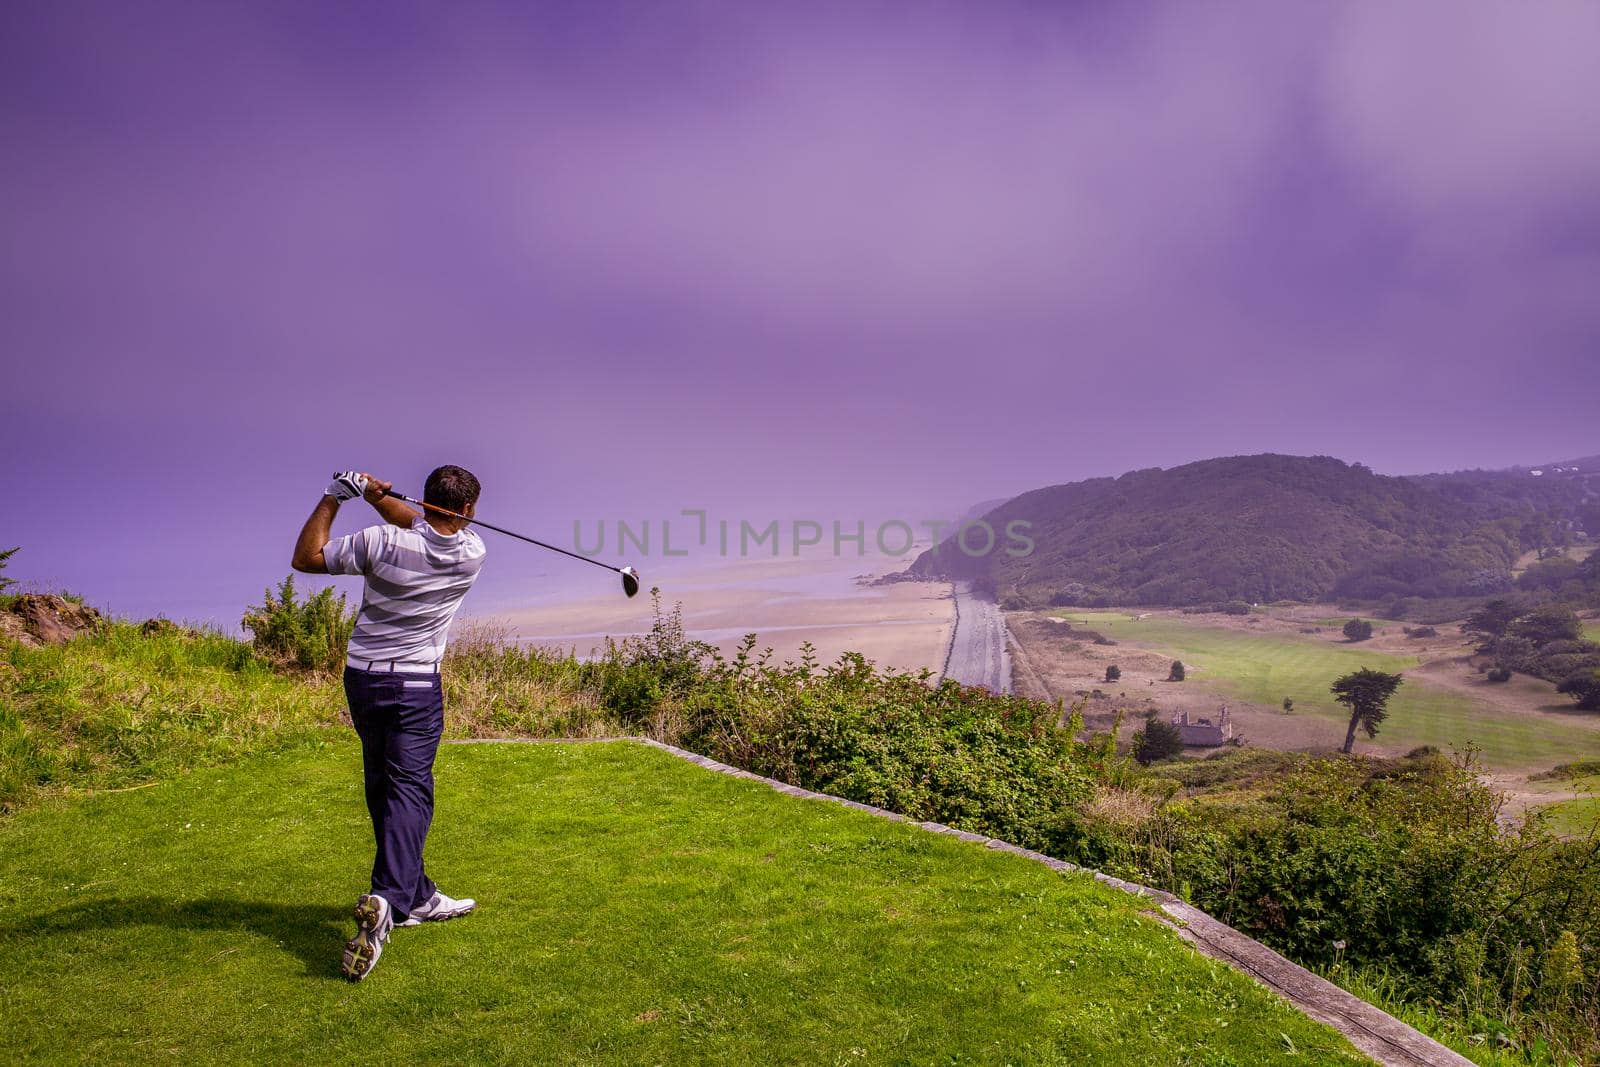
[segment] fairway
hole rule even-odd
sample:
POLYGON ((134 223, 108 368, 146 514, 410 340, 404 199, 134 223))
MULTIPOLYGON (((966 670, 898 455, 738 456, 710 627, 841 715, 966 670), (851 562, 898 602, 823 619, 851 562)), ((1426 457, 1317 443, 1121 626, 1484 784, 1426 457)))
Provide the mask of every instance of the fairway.
POLYGON ((1340 1036, 1311 1022, 1237 972, 1198 955, 1121 892, 969 843, 708 772, 643 745, 447 745, 439 760, 439 807, 428 867, 446 892, 479 898, 479 912, 451 923, 398 931, 370 980, 355 986, 336 977, 337 957, 370 852, 356 746, 340 743, 193 773, 146 789, 45 803, 0 825, 0 1062, 245 1062, 1012 1062, 1252 1064, 1358 1062, 1340 1036))
MULTIPOLYGON (((1206 683, 1239 700, 1276 708, 1286 696, 1294 700, 1293 716, 1321 720, 1327 728, 1314 731, 1322 748, 1341 745, 1349 715, 1330 695, 1329 686, 1337 677, 1363 667, 1398 673, 1417 665, 1417 658, 1382 653, 1358 644, 1337 643, 1294 634, 1246 632, 1167 616, 1151 616, 1136 620, 1126 613, 1058 609, 1049 614, 1089 627, 1117 641, 1158 649, 1181 660, 1192 670, 1190 683, 1206 683)), ((1588 755, 1600 755, 1600 730, 1588 728, 1583 721, 1546 714, 1513 715, 1409 676, 1394 698, 1376 743, 1393 750, 1428 744, 1446 751, 1472 743, 1480 747, 1486 766, 1503 769, 1540 768, 1588 755)), ((1358 734, 1358 750, 1370 743, 1358 734)))
POLYGON ((1542 779, 1529 782, 1525 788, 1535 795, 1543 793, 1561 797, 1573 792, 1578 795, 1543 807, 1542 811, 1550 827, 1558 833, 1579 836, 1586 835, 1600 825, 1600 772, 1572 778, 1542 779))

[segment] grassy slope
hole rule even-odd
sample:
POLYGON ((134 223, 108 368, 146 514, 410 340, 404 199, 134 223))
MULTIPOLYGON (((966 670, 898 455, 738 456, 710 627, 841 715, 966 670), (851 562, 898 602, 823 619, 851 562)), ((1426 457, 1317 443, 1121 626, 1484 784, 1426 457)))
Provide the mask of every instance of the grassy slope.
MULTIPOLYGON (((1064 610, 1050 613, 1090 627, 1114 639, 1161 649, 1200 671, 1190 677, 1212 683, 1240 699, 1274 706, 1291 696, 1295 715, 1316 715, 1329 720, 1328 746, 1340 744, 1349 714, 1332 700, 1328 687, 1335 678, 1361 667, 1397 672, 1416 665, 1417 659, 1381 653, 1362 647, 1287 634, 1256 634, 1167 617, 1138 620, 1119 612, 1064 610)), ((1490 767, 1544 767, 1583 755, 1600 755, 1600 733, 1539 718, 1509 716, 1413 680, 1399 689, 1378 739, 1386 746, 1406 748, 1427 743, 1446 750, 1476 742, 1490 767)))
POLYGON ((224 763, 260 751, 288 749, 346 735, 339 725, 344 698, 337 680, 319 676, 296 677, 276 673, 237 641, 213 633, 142 635, 137 626, 121 623, 65 646, 0 648, 0 814, 27 801, 31 796, 72 790, 128 788, 197 765, 224 763))
POLYGON ((358 750, 348 742, 199 771, 134 792, 46 803, 0 824, 0 1061, 357 1060, 870 1062, 875 1060, 1237 1064, 1347 1061, 1348 1046, 1235 972, 1200 957, 1137 910, 1133 898, 1004 854, 705 772, 653 750, 625 744, 448 747, 440 757, 440 807, 429 863, 448 891, 479 896, 481 911, 456 923, 399 932, 372 980, 350 986, 334 970, 369 844, 359 793, 358 750))

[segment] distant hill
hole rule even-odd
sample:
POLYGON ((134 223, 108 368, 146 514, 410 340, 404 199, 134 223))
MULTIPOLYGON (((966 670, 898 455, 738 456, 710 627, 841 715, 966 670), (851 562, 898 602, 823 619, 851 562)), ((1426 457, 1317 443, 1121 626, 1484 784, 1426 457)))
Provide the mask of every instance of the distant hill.
MULTIPOLYGON (((995 506, 983 519, 1001 535, 997 551, 978 559, 965 554, 952 537, 915 559, 908 574, 973 578, 1014 603, 1180 606, 1231 600, 1315 599, 1334 595, 1356 597, 1478 595, 1511 587, 1511 567, 1524 551, 1600 533, 1600 457, 1535 468, 1389 477, 1333 458, 1266 454, 1212 459, 1164 470, 1156 468, 1034 490, 995 506), (1031 554, 1015 558, 1005 553, 1004 527, 1013 520, 1026 520, 1035 545, 1031 554)), ((984 537, 973 534, 967 544, 980 547, 984 537)))

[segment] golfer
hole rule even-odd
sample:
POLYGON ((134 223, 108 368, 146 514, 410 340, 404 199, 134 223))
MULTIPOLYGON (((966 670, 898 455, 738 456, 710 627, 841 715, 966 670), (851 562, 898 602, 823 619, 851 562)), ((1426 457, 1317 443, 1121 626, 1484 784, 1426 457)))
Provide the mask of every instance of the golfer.
MULTIPOLYGON (((365 473, 346 472, 336 475, 299 534, 291 564, 299 572, 365 576, 364 598, 348 648, 343 680, 351 717, 362 744, 366 800, 376 841, 370 892, 358 898, 355 910, 358 931, 344 949, 341 968, 347 979, 363 980, 376 965, 394 925, 409 926, 461 916, 476 907, 472 899, 455 900, 440 892, 424 870, 423 851, 433 812, 433 765, 444 725, 440 667, 448 628, 462 598, 477 577, 485 552, 484 543, 464 519, 447 518, 430 511, 423 515, 383 493, 392 485, 365 473), (330 529, 341 502, 363 495, 386 522, 330 541, 330 529)), ((426 478, 424 502, 471 518, 481 489, 477 478, 459 466, 441 466, 426 478)))

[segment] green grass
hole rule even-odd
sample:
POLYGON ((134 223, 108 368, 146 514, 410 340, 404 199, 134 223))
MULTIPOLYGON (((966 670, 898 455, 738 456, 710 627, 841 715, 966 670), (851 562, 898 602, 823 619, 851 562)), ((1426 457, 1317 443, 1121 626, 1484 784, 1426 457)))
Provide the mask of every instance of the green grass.
POLYGON ((144 635, 135 624, 115 623, 99 634, 82 637, 67 645, 28 648, 16 643, 0 650, 0 815, 36 796, 75 790, 128 788, 195 766, 228 762, 256 752, 288 749, 342 734, 338 726, 344 699, 338 681, 327 676, 279 674, 251 653, 250 646, 213 632, 144 635))
POLYGON ((448 924, 398 932, 373 977, 356 986, 336 978, 336 962, 370 849, 356 746, 347 742, 200 770, 132 792, 43 802, 0 825, 0 1062, 337 1062, 1020 1062, 1228 1064, 1349 1062, 1358 1058, 1337 1035, 1302 1016, 1235 971, 1200 956, 1140 911, 1135 898, 1025 860, 820 802, 800 801, 633 744, 447 746, 439 758, 439 806, 428 863, 447 891, 480 898, 478 913, 448 924))
POLYGON ((1559 801, 1540 807, 1550 829, 1556 833, 1569 836, 1585 836, 1600 825, 1600 761, 1586 760, 1559 768, 1544 775, 1536 776, 1527 783, 1527 788, 1534 793, 1579 793, 1578 797, 1559 801))
MULTIPOLYGON (((1245 632, 1172 617, 1152 617, 1137 621, 1125 613, 1064 610, 1050 613, 1090 627, 1118 641, 1146 645, 1182 660, 1191 669, 1190 682, 1206 682, 1241 700, 1278 707, 1286 696, 1294 699, 1294 716, 1313 716, 1326 722, 1326 747, 1342 744, 1349 714, 1332 699, 1327 687, 1338 677, 1363 666, 1396 673, 1417 665, 1417 658, 1378 652, 1363 646, 1290 634, 1245 632)), ((1396 694, 1378 740, 1386 746, 1406 748, 1429 744, 1446 751, 1473 743, 1480 747, 1485 764, 1498 768, 1528 768, 1586 755, 1600 755, 1600 731, 1533 716, 1513 716, 1411 679, 1396 694)))
POLYGON ((1439 1013, 1428 1003, 1407 994, 1405 981, 1381 968, 1358 968, 1335 966, 1318 969, 1322 976, 1418 1030, 1429 1035, 1463 1056, 1484 1067, 1548 1067, 1569 1063, 1550 1050, 1546 1041, 1520 1042, 1515 1031, 1496 1020, 1479 1014, 1469 1019, 1439 1013))
POLYGON ((1540 809, 1547 820, 1547 824, 1554 833, 1574 837, 1586 837, 1600 825, 1600 796, 1589 796, 1559 802, 1540 809))

